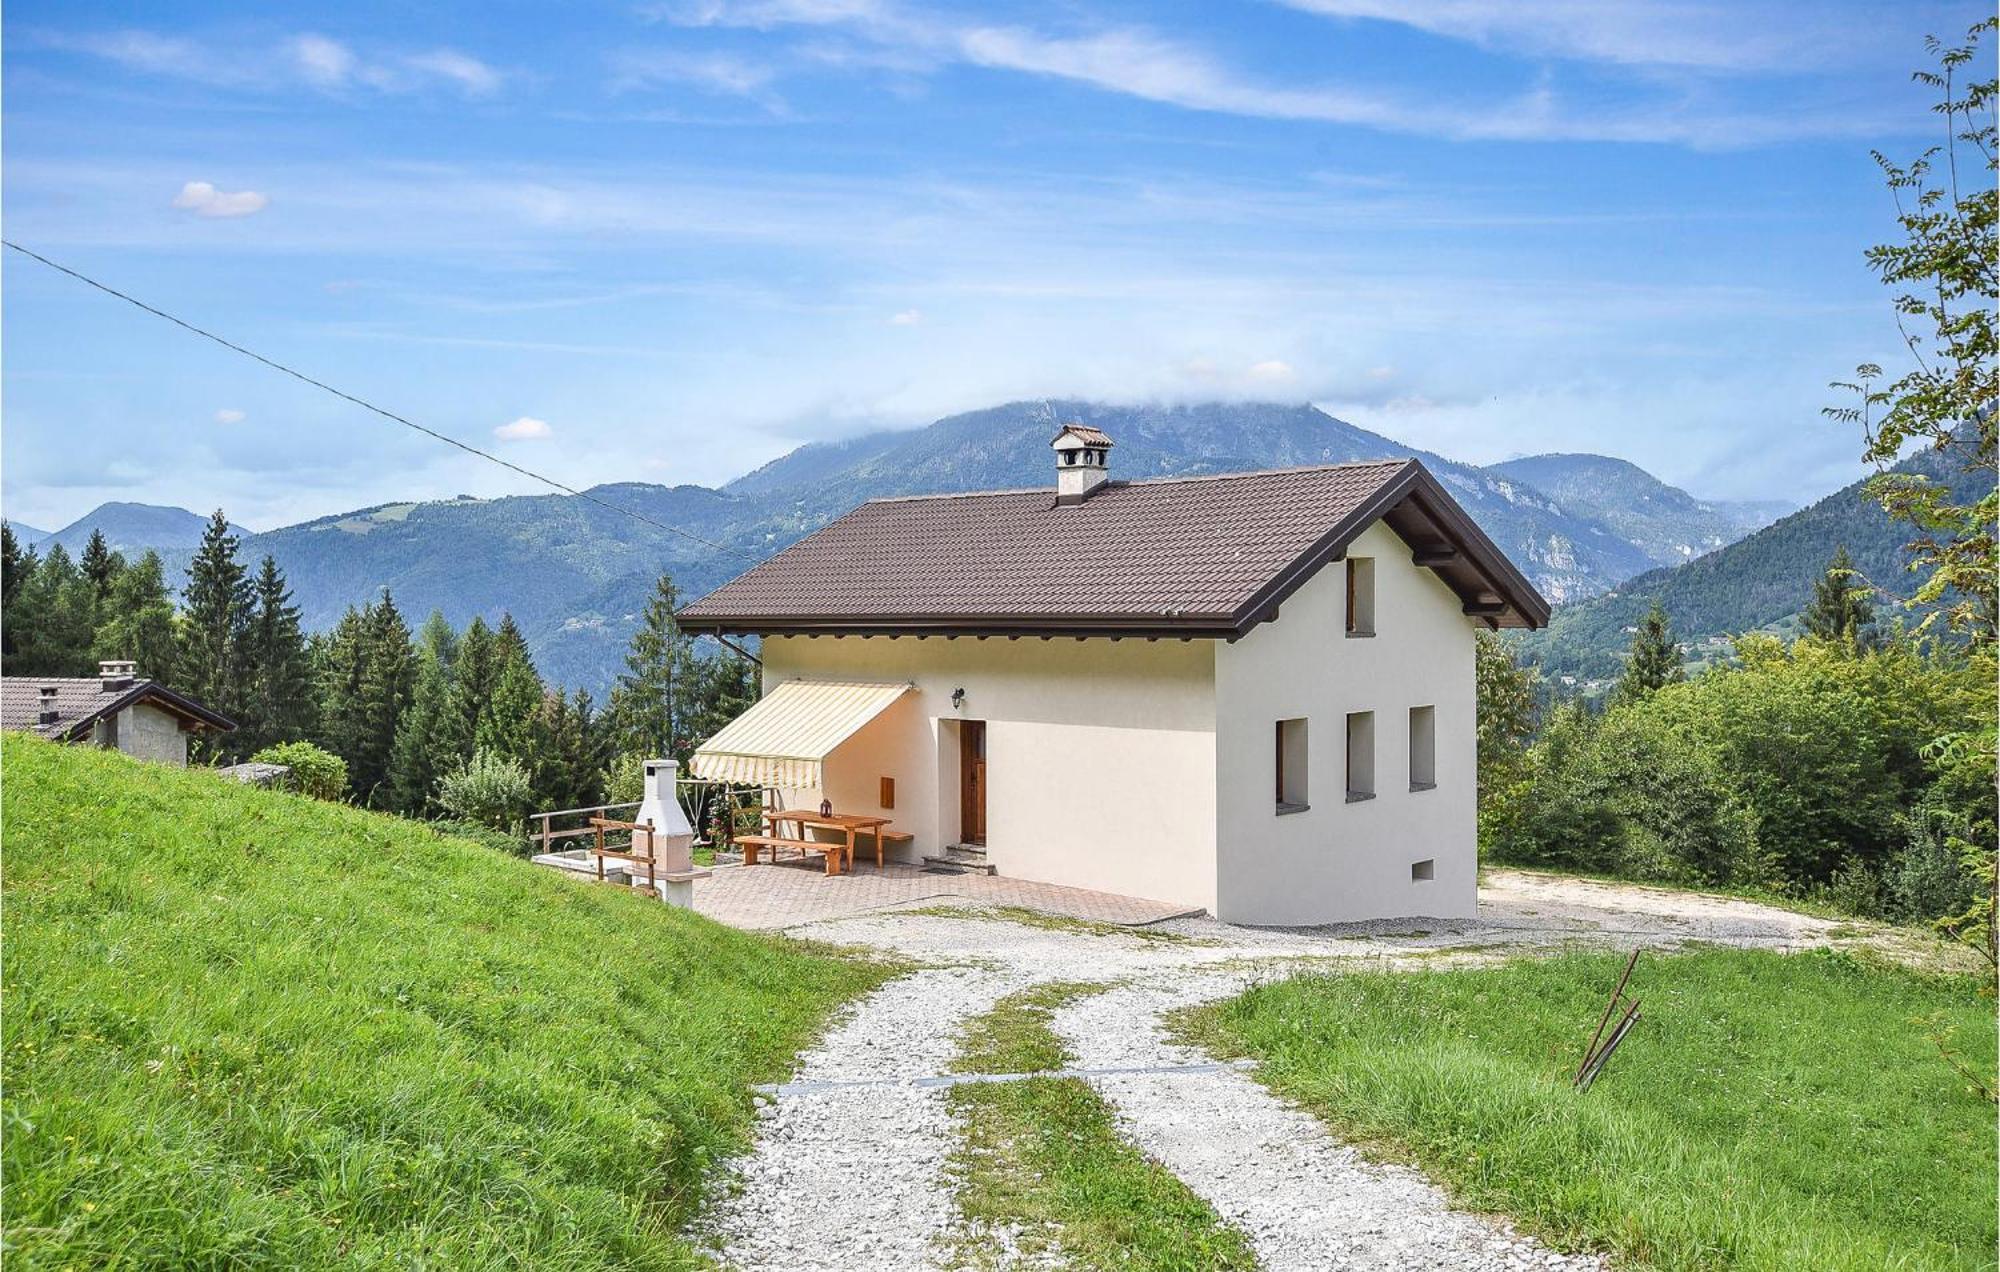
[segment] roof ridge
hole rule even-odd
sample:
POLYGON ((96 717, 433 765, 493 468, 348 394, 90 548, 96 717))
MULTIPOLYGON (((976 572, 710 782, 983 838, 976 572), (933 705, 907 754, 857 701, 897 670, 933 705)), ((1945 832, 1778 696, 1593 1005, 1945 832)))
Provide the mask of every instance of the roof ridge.
MULTIPOLYGON (((1395 467, 1413 462, 1422 463, 1416 456, 1346 461, 1331 464, 1303 465, 1222 473, 1181 475, 1133 479, 1112 479, 1105 482, 1105 486, 1152 486, 1233 480, 1372 467, 1395 467)), ((913 502, 967 498, 997 497, 1055 492, 1054 485, 1044 486, 886 496, 880 496, 865 500, 864 504, 913 502)))

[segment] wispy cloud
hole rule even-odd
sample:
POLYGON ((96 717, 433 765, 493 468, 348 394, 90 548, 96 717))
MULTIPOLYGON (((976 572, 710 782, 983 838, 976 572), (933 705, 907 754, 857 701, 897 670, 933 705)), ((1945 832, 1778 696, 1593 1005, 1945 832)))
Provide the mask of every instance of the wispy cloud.
POLYGON ((269 203, 268 197, 260 192, 250 190, 227 192, 219 190, 211 182, 189 181, 171 203, 175 207, 208 218, 237 218, 252 215, 263 210, 269 203))
MULTIPOLYGON (((1643 3, 1596 0, 1279 0, 1290 7, 1328 17, 1385 21, 1503 51, 1612 63, 1736 71, 1772 69, 1804 70, 1867 60, 1869 43, 1853 37, 1868 17, 1835 6, 1782 4, 1769 0, 1659 0, 1643 3)), ((1885 17, 1890 4, 1876 0, 1885 17)), ((1913 0, 1888 0, 1906 6, 1913 0)))
MULTIPOLYGON (((1100 24, 1073 31, 977 22, 916 13, 876 0, 691 0, 654 6, 648 16, 682 25, 770 30, 789 26, 839 31, 883 49, 904 73, 920 66, 971 65, 1081 83, 1096 89, 1193 110, 1267 119, 1321 122, 1462 140, 1651 142, 1711 147, 1757 145, 1792 137, 1852 135, 1878 128, 1880 121, 1837 107, 1748 112, 1692 94, 1688 86, 1634 82, 1622 102, 1570 100, 1544 76, 1532 75, 1515 92, 1480 100, 1431 92, 1402 94, 1334 78, 1292 82, 1228 65, 1201 45, 1144 26, 1100 24)), ((1554 0, 1528 6, 1539 18, 1507 18, 1501 6, 1466 0, 1431 0, 1408 22, 1471 39, 1485 32, 1554 37, 1567 4, 1554 0)), ((1569 37, 1573 46, 1609 60, 1636 60, 1651 27, 1645 22, 1602 20, 1569 37)), ((1388 17, 1399 7, 1396 0, 1285 0, 1332 17, 1388 17)), ((1656 62, 1719 60, 1725 39, 1705 43, 1684 34, 1678 46, 1662 38, 1656 62)), ((1738 41, 1732 55, 1755 59, 1755 42, 1738 41)), ((865 68, 871 59, 849 55, 851 63, 865 68)), ((1573 0, 1579 11, 1591 0, 1573 0)))
POLYGON ((722 52, 699 52, 677 49, 622 50, 611 57, 612 87, 619 91, 639 90, 665 84, 686 84, 708 93, 748 98, 772 110, 782 110, 783 102, 770 90, 777 73, 773 65, 722 52))
POLYGON ((247 417, 247 413, 241 409, 229 408, 224 408, 216 411, 213 417, 216 423, 227 426, 243 422, 247 417))
POLYGON ((299 32, 272 45, 211 42, 135 29, 106 32, 46 32, 32 38, 42 46, 103 59, 135 71, 191 80, 215 87, 272 91, 303 86, 333 95, 360 89, 383 93, 406 93, 446 86, 468 96, 488 96, 504 85, 505 74, 484 61, 451 47, 417 50, 386 48, 358 49, 350 43, 316 32, 299 32))
POLYGON ((890 325, 901 326, 914 326, 920 324, 925 317, 919 309, 911 308, 894 313, 888 320, 890 325))

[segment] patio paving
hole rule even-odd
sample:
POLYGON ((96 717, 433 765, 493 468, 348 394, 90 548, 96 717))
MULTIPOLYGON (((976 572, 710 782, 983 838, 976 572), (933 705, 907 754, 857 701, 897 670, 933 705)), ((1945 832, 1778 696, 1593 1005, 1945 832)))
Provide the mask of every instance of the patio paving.
POLYGON ((858 862, 850 873, 828 878, 817 861, 754 865, 717 865, 711 876, 694 884, 694 908, 704 915, 738 927, 771 930, 852 916, 885 908, 924 903, 1020 907, 1071 918, 1136 926, 1202 913, 1201 908, 997 876, 935 872, 913 865, 891 863, 879 869, 871 863, 858 862))

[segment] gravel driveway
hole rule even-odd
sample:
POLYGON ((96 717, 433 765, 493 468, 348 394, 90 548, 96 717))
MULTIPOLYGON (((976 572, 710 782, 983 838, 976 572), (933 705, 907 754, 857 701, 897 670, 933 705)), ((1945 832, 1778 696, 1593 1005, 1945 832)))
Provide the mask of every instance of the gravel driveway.
MULTIPOLYGON (((1455 1211, 1437 1188, 1413 1169, 1369 1162, 1237 1068, 1186 1068, 1209 1058, 1167 1040, 1160 1018, 1168 1010, 1233 994, 1327 959, 1430 961, 1457 948, 1471 958, 1580 942, 1663 947, 1694 941, 1791 948, 1836 941, 1850 928, 1754 902, 1497 870, 1482 885, 1482 916, 1477 922, 1414 920, 1302 930, 1242 929, 1199 917, 1162 924, 1167 936, 1029 926, 977 912, 887 910, 796 928, 798 936, 895 952, 924 964, 856 1005, 802 1061, 793 1080, 766 1098, 755 1150, 736 1164, 741 1186, 709 1215, 710 1234, 725 1266, 764 1270, 942 1269, 963 1266, 965 1233, 946 1166, 956 1139, 943 1084, 960 1025, 1008 994, 1046 980, 1088 980, 1117 986, 1058 1010, 1052 1025, 1134 1144, 1170 1170, 1247 1236, 1265 1269, 1448 1269, 1597 1268, 1599 1260, 1548 1251, 1496 1218, 1455 1211)), ((988 1260, 1005 1264, 1007 1251, 986 1250, 988 1260)))

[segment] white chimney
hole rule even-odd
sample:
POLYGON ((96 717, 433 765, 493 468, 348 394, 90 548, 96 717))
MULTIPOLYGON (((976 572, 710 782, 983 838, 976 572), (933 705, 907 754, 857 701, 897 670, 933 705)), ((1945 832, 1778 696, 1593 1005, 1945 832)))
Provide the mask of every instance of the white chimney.
POLYGON ((1065 425, 1050 444, 1056 453, 1058 479, 1057 506, 1070 506, 1080 503, 1108 479, 1108 451, 1114 443, 1102 431, 1077 423, 1065 425))
MULTIPOLYGON (((630 867, 634 884, 654 883, 665 902, 686 907, 692 905, 692 879, 668 877, 693 874, 692 857, 693 831, 677 798, 678 763, 667 759, 645 760, 643 800, 633 820, 642 826, 651 825, 654 880, 646 880, 646 863, 634 862, 630 867)), ((646 853, 647 830, 633 831, 632 853, 642 856, 646 853)))
POLYGON ((56 723, 61 716, 57 705, 58 688, 51 685, 39 686, 39 699, 38 724, 45 725, 56 723))
POLYGON ((136 680, 136 663, 128 660, 102 660, 100 664, 100 690, 107 693, 122 692, 130 688, 136 680))

